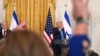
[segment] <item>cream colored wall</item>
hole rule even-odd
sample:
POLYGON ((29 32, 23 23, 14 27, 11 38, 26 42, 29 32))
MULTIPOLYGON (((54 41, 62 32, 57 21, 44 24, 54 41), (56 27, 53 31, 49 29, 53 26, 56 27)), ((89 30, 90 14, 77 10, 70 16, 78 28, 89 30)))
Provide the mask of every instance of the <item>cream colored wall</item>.
POLYGON ((4 14, 3 4, 3 0, 0 0, 0 22, 4 21, 4 17, 5 19, 4 14))
POLYGON ((100 0, 92 0, 92 49, 96 50, 100 55, 100 0))

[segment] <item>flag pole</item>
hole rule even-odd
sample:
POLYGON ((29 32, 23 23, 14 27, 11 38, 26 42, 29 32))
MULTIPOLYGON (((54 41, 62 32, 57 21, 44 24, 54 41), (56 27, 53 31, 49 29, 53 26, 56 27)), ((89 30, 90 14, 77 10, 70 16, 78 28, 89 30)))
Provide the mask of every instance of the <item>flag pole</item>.
POLYGON ((18 25, 18 19, 16 13, 16 7, 15 9, 16 4, 14 2, 13 4, 13 8, 11 21, 10 25, 11 23, 10 28, 11 31, 15 29, 18 25))
POLYGON ((65 12, 67 8, 67 4, 63 5, 65 6, 65 12))
POLYGON ((50 6, 50 2, 48 5, 48 13, 50 11, 51 13, 50 6))
POLYGON ((16 3, 14 1, 13 6, 13 10, 17 10, 14 8, 16 7, 16 3))

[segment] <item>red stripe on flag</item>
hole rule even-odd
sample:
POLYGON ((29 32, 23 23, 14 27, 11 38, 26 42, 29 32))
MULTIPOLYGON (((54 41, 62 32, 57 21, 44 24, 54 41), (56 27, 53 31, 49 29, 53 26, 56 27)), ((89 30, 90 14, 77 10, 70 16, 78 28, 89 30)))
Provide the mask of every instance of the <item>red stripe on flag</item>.
POLYGON ((45 31, 44 30, 44 35, 46 39, 48 42, 49 43, 51 43, 50 35, 49 37, 45 31))
POLYGON ((43 33, 44 39, 49 45, 49 42, 44 34, 43 33))
POLYGON ((53 40, 53 34, 50 35, 51 40, 53 40))

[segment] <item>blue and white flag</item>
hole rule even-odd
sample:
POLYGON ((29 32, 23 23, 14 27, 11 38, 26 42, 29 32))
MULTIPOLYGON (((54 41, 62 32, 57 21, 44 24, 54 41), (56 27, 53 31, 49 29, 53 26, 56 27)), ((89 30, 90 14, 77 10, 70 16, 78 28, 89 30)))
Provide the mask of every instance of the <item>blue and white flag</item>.
POLYGON ((66 38, 69 39, 71 38, 72 32, 70 20, 68 15, 66 11, 65 12, 63 22, 64 25, 64 29, 66 34, 66 38))
POLYGON ((18 25, 18 20, 15 10, 15 8, 12 15, 12 17, 10 25, 10 30, 14 30, 18 25))

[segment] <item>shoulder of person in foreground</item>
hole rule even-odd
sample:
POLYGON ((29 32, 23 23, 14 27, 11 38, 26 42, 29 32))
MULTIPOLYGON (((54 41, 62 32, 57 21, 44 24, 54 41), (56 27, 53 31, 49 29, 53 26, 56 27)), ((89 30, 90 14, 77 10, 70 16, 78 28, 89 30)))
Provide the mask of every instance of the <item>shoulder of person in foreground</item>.
POLYGON ((97 52, 96 54, 96 52, 92 50, 88 50, 87 55, 90 56, 99 56, 97 52))

